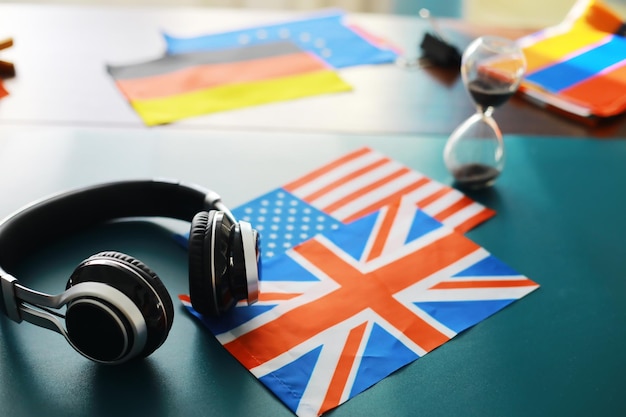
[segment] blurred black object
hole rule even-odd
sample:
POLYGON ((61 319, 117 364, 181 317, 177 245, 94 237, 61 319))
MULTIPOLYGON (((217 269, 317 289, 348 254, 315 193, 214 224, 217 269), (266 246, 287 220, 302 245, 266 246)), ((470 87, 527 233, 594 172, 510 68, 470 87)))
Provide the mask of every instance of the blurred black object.
POLYGON ((449 68, 460 69, 461 61, 461 53, 458 48, 444 40, 440 37, 427 32, 424 36, 420 45, 422 52, 422 57, 428 60, 434 65, 449 68))
MULTIPOLYGON (((0 60, 0 78, 7 78, 15 76, 15 67, 13 63, 4 60, 0 60)), ((0 41, 0 50, 2 50, 13 46, 13 38, 8 38, 0 41)))
POLYGON ((429 21, 433 29, 433 33, 426 32, 420 46, 422 53, 422 58, 429 61, 432 65, 460 70, 462 53, 443 36, 435 19, 431 15, 428 9, 422 8, 419 12, 420 17, 429 21))

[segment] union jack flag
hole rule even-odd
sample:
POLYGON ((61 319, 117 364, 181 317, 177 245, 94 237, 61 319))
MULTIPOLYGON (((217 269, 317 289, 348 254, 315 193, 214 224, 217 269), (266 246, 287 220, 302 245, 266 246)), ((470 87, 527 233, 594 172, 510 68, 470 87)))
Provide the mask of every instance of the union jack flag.
POLYGON ((474 201, 456 189, 433 180, 370 148, 365 147, 355 150, 301 177, 263 195, 235 209, 233 213, 238 219, 248 221, 262 234, 262 251, 264 258, 270 258, 320 233, 324 234, 403 198, 413 203, 435 219, 461 232, 465 232, 493 216, 494 211, 474 201))
POLYGON ((337 229, 320 234, 268 260, 264 265, 259 302, 251 306, 240 305, 218 320, 202 317, 192 309, 187 296, 181 296, 182 303, 213 332, 222 345, 296 414, 302 417, 317 416, 343 403, 400 368, 421 357, 463 331, 537 288, 537 284, 516 272, 455 230, 442 224, 417 207, 413 196, 407 196, 337 229))

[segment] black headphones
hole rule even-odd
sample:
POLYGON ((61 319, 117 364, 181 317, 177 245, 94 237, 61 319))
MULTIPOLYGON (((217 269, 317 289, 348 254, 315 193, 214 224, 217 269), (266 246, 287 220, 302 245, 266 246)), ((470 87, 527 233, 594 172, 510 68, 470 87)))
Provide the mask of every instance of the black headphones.
POLYGON ((257 300, 260 265, 259 234, 246 222, 237 222, 215 192, 197 186, 164 180, 140 180, 108 183, 62 193, 33 203, 9 216, 0 223, 0 311, 16 322, 26 321, 62 334, 74 348, 85 357, 100 363, 119 364, 133 358, 149 356, 165 341, 173 322, 174 309, 172 301, 163 284, 155 273, 140 261, 122 253, 109 251, 98 253, 79 263, 69 279, 65 291, 57 295, 48 295, 26 287, 8 272, 27 254, 41 245, 41 240, 55 240, 91 226, 114 219, 130 217, 161 217, 191 221, 189 240, 189 289, 193 308, 203 315, 219 316, 241 299, 251 304, 257 300), (64 308, 66 312, 53 311, 64 308))

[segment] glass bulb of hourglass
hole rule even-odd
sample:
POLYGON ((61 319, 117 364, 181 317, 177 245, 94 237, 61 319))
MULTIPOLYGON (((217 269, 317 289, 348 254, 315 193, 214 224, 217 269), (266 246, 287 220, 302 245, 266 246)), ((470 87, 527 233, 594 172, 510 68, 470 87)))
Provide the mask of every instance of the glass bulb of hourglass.
POLYGON ((451 135, 444 150, 444 159, 447 167, 455 179, 456 184, 463 188, 481 188, 492 185, 503 169, 504 163, 504 144, 501 132, 490 113, 477 112, 461 124, 451 135))
POLYGON ((444 150, 444 162, 460 188, 480 188, 492 185, 504 168, 504 144, 501 131, 493 117, 494 109, 503 104, 516 92, 525 70, 525 59, 523 53, 513 40, 488 36, 476 39, 465 51, 462 58, 461 72, 464 84, 469 94, 476 105, 476 112, 455 129, 449 138, 444 150))

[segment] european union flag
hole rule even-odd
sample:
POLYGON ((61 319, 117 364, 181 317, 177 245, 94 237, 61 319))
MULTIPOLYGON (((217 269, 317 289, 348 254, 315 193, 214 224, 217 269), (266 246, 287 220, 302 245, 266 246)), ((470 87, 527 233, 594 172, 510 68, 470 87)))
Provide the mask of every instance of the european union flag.
POLYGON ((251 27, 240 30, 203 35, 195 37, 183 38, 176 37, 169 34, 164 34, 168 54, 175 54, 207 50, 216 50, 241 46, 289 40, 295 43, 304 50, 312 53, 335 68, 341 68, 359 65, 390 63, 394 62, 399 54, 389 47, 378 45, 372 36, 364 37, 365 32, 354 28, 344 23, 345 13, 333 13, 269 25, 251 27))

